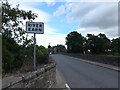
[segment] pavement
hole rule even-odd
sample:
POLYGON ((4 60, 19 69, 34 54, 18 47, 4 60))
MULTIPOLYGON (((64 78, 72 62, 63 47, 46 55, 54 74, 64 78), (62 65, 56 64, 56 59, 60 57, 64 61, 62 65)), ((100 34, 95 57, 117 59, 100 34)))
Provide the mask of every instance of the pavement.
POLYGON ((57 69, 56 70, 56 83, 51 87, 54 88, 66 88, 65 84, 65 80, 61 72, 57 69))
POLYGON ((56 83, 52 85, 51 89, 52 88, 57 89, 59 88, 61 90, 71 90, 67 83, 66 82, 66 81, 60 70, 59 70, 57 66, 56 71, 56 83))
MULTIPOLYGON (((77 59, 81 60, 82 61, 87 63, 96 65, 110 69, 117 71, 120 71, 120 68, 112 65, 101 63, 88 60, 87 60, 76 58, 77 59)), ((69 57, 74 59, 75 58, 76 57, 69 57)))
POLYGON ((110 68, 106 68, 106 66, 102 66, 98 65, 95 63, 85 62, 86 60, 76 58, 63 55, 57 54, 53 55, 51 55, 54 60, 56 61, 57 66, 56 75, 57 73, 56 77, 56 81, 57 79, 56 84, 53 88, 67 88, 68 86, 68 89, 73 88, 118 88, 118 73, 120 73, 116 70, 110 68))

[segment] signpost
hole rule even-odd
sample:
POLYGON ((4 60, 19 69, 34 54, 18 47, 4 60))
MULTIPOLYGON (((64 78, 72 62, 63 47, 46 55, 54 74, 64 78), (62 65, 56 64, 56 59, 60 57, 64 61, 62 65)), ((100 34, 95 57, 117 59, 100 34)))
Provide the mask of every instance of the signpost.
POLYGON ((36 70, 36 34, 44 34, 44 23, 42 22, 26 22, 26 33, 34 33, 34 70, 36 70))

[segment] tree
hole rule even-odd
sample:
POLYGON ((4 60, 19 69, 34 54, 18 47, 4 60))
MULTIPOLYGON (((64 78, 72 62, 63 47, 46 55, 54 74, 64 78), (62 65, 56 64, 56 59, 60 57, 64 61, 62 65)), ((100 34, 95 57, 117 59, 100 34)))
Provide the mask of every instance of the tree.
POLYGON ((66 38, 67 51, 71 53, 83 53, 83 49, 84 37, 82 35, 75 31, 74 31, 70 33, 69 33, 66 38))
POLYGON ((111 43, 110 39, 108 39, 108 38, 105 34, 101 34, 101 32, 98 36, 100 39, 102 43, 103 41, 102 46, 101 50, 102 48, 101 52, 102 51, 101 53, 105 53, 109 51, 110 47, 110 43, 111 43))
POLYGON ((24 43, 27 39, 27 38, 26 36, 26 40, 24 34, 25 34, 25 30, 21 27, 23 27, 23 20, 30 20, 28 21, 33 20, 38 16, 35 14, 31 12, 33 11, 27 11, 27 12, 23 10, 21 10, 19 9, 19 5, 15 5, 17 6, 14 8, 12 8, 10 4, 6 1, 7 2, 2 2, 2 34, 6 34, 4 35, 8 37, 14 38, 15 41, 19 43, 23 41, 24 43))
MULTIPOLYGON (((54 46, 53 49, 56 50, 57 53, 65 53, 66 51, 66 49, 64 45, 56 45, 58 46, 54 46)), ((55 51, 54 50, 54 52, 55 52, 55 51)))
POLYGON ((119 38, 113 39, 110 47, 111 47, 112 53, 113 54, 120 54, 120 47, 119 49, 120 45, 120 36, 119 38))
POLYGON ((12 71, 17 69, 21 67, 23 63, 24 58, 23 49, 20 45, 15 42, 13 38, 5 37, 3 33, 2 38, 2 57, 3 71, 4 73, 8 72, 12 72, 12 71))
POLYGON ((110 41, 106 36, 105 34, 101 34, 100 32, 100 34, 96 36, 92 34, 87 34, 88 39, 87 40, 87 45, 86 45, 88 50, 92 51, 91 52, 91 53, 96 54, 100 54, 105 53, 109 50, 107 49, 110 49, 110 41))
POLYGON ((25 34, 25 30, 21 27, 23 27, 23 21, 26 20, 33 20, 38 16, 35 14, 31 12, 33 11, 27 11, 27 12, 23 10, 21 10, 19 9, 19 5, 18 5, 14 8, 12 8, 10 4, 6 1, 7 2, 2 2, 2 50, 3 54, 2 58, 3 73, 10 72, 14 71, 12 70, 18 69, 22 66, 23 62, 25 59, 25 47, 32 42, 32 39, 27 39, 27 36, 25 34))

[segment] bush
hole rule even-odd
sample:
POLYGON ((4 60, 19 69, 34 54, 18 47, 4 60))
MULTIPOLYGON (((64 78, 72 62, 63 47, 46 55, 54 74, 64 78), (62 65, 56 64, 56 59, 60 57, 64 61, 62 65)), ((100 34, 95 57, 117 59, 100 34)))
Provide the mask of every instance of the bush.
MULTIPOLYGON (((13 71, 19 70, 22 66, 25 67, 23 66, 27 67, 31 67, 32 69, 33 65, 33 60, 34 56, 33 53, 34 49, 34 45, 32 44, 26 47, 21 46, 23 45, 19 45, 15 42, 14 41, 14 40, 8 38, 4 38, 3 36, 3 44, 2 42, 3 46, 2 50, 3 54, 3 62, 2 60, 3 68, 3 74, 6 73, 15 72, 13 71)), ((48 55, 49 57, 47 49, 43 46, 36 46, 36 58, 37 64, 49 63, 48 62, 48 55)))
POLYGON ((49 55, 48 54, 48 50, 43 46, 37 46, 36 49, 36 60, 38 64, 48 63, 48 59, 49 55))
MULTIPOLYGON (((40 46, 36 45, 36 60, 38 64, 47 63, 48 59, 48 53, 47 49, 43 46, 40 46)), ((25 55, 24 62, 28 63, 29 62, 31 62, 33 65, 34 53, 34 45, 32 44, 28 46, 24 49, 24 57, 25 55)))
POLYGON ((3 52, 2 56, 3 58, 2 59, 3 73, 6 73, 11 72, 18 69, 22 66, 24 58, 22 57, 24 56, 22 52, 20 51, 22 50, 21 46, 16 43, 12 38, 6 37, 3 35, 2 40, 2 54, 3 52))

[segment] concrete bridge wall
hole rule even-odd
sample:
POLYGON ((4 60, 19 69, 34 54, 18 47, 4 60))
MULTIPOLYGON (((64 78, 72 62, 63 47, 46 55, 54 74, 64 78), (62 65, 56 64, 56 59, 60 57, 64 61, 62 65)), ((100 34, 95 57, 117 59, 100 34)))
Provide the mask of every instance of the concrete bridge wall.
POLYGON ((2 89, 5 90, 9 88, 48 88, 52 86, 55 82, 56 80, 55 81, 56 77, 56 65, 55 63, 51 63, 51 64, 42 68, 37 70, 38 71, 23 73, 19 75, 11 76, 10 76, 2 79, 2 89))

